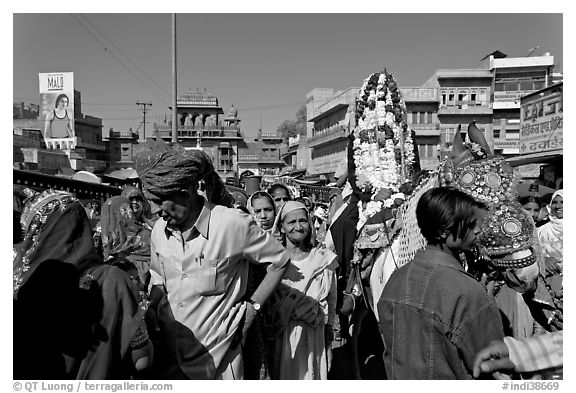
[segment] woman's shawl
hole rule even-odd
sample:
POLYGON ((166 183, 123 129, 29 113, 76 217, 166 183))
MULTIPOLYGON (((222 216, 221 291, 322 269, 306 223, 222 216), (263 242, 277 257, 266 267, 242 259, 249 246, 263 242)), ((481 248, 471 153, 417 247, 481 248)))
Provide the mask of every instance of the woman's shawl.
POLYGON ((272 332, 276 335, 280 334, 290 321, 301 321, 314 327, 318 326, 326 317, 318 300, 321 298, 328 296, 332 282, 323 282, 322 286, 317 288, 311 285, 318 275, 322 274, 327 269, 335 270, 338 264, 336 255, 327 249, 321 248, 313 248, 311 253, 307 258, 307 263, 312 263, 315 265, 312 273, 309 277, 301 277, 307 281, 302 291, 285 284, 287 280, 294 278, 294 282, 298 280, 298 270, 293 264, 289 268, 293 272, 287 271, 284 276, 283 283, 279 284, 273 294, 269 304, 269 324, 272 332))
MULTIPOLYGON (((545 257, 553 257, 560 260, 561 263, 563 260, 563 219, 555 217, 550 211, 550 204, 548 207, 550 221, 538 229, 538 235, 545 257)), ((553 195, 551 201, 557 196, 563 196, 563 190, 558 190, 553 195)))
POLYGON ((92 280, 91 286, 100 305, 94 308, 100 311, 99 322, 94 332, 96 341, 95 345, 81 361, 73 366, 77 369, 76 379, 89 380, 129 379, 134 372, 130 351, 130 344, 143 320, 143 315, 138 305, 138 293, 136 285, 125 272, 116 266, 102 265, 90 268, 87 272, 92 280))
POLYGON ((68 193, 60 192, 44 192, 31 200, 22 214, 21 221, 24 233, 24 241, 14 260, 13 268, 14 290, 16 297, 19 286, 23 285, 40 264, 47 260, 53 259, 72 264, 81 272, 87 268, 101 263, 93 244, 92 235, 88 218, 82 205, 68 193))
POLYGON ((104 256, 106 261, 114 256, 122 257, 132 261, 142 261, 147 262, 150 258, 150 236, 151 232, 144 223, 137 221, 130 207, 130 201, 126 198, 122 196, 116 196, 107 200, 103 207, 102 212, 101 227, 104 256))

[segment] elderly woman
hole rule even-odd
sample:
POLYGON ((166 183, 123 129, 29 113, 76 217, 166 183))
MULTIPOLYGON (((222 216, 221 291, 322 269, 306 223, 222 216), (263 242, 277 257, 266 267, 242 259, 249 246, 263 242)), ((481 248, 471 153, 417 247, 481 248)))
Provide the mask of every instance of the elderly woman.
MULTIPOLYGON (((52 340, 58 342, 52 347, 53 358, 65 364, 65 371, 60 368, 57 375, 45 375, 40 364, 36 364, 39 373, 35 376, 27 373, 28 378, 126 379, 148 366, 152 358, 152 348, 137 300, 138 296, 137 288, 127 274, 119 268, 103 264, 93 246, 91 230, 84 208, 74 197, 64 192, 45 192, 31 199, 22 215, 21 222, 25 233, 23 245, 14 260, 14 282, 15 316, 15 326, 32 326, 35 330, 34 337, 41 337, 43 342, 52 340), (26 317, 32 315, 41 318, 32 324, 26 323, 26 317), (76 328, 88 329, 89 333, 79 337, 76 328), (66 321, 74 321, 73 326, 59 319, 59 315, 68 315, 66 321), (68 297, 60 291, 63 285, 69 286, 68 297), (48 290, 43 290, 46 286, 46 277, 52 277, 48 290), (51 326, 54 336, 46 332, 51 326), (76 285, 70 285, 71 280, 76 280, 76 285)), ((17 353, 23 359, 28 359, 30 367, 37 362, 35 348, 23 345, 17 353)), ((20 334, 15 328, 15 334, 20 334)))
POLYGON ((327 379, 329 365, 330 345, 333 338, 332 326, 335 318, 336 296, 336 279, 335 270, 338 264, 336 255, 322 247, 313 247, 311 242, 312 230, 307 209, 301 202, 288 201, 281 209, 276 221, 284 240, 284 245, 291 259, 291 263, 275 293, 270 305, 270 317, 277 333, 275 341, 275 352, 276 358, 273 363, 272 377, 279 379, 327 379))

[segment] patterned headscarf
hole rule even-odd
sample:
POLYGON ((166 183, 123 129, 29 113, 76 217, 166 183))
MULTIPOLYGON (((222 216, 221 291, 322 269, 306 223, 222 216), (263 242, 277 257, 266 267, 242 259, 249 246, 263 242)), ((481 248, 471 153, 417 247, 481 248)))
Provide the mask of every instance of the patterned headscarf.
POLYGON ((59 191, 46 191, 32 198, 27 205, 21 217, 22 228, 25 234, 22 247, 16 255, 13 266, 14 291, 16 292, 30 276, 40 264, 47 260, 53 259, 72 264, 81 272, 87 268, 101 262, 94 248, 89 221, 84 208, 71 194, 59 191))
POLYGON ((145 192, 161 198, 169 196, 183 189, 187 189, 196 182, 204 183, 207 199, 211 202, 229 207, 233 207, 233 198, 227 190, 219 176, 215 171, 210 158, 203 150, 194 149, 185 151, 177 151, 173 150, 155 154, 149 158, 148 163, 139 173, 145 192))

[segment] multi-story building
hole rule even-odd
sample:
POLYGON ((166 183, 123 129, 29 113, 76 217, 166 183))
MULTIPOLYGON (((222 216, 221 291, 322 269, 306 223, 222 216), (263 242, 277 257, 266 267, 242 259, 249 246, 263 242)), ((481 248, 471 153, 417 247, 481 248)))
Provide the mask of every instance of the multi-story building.
MULTIPOLYGON (((177 140, 185 149, 201 148, 209 154, 218 173, 224 180, 228 178, 232 179, 236 177, 238 158, 238 148, 243 142, 243 136, 240 130, 238 114, 236 109, 232 106, 226 118, 220 118, 225 113, 218 103, 218 98, 205 90, 201 91, 197 90, 190 90, 177 98, 177 140)), ((154 128, 162 139, 168 142, 172 140, 172 119, 167 119, 163 124, 154 123, 154 128)))
POLYGON ((439 96, 438 119, 440 126, 440 160, 446 157, 451 153, 453 137, 461 125, 462 138, 466 141, 467 125, 474 120, 479 129, 483 131, 489 145, 493 145, 492 130, 492 104, 490 100, 491 88, 493 76, 489 69, 438 69, 428 81, 423 84, 422 88, 437 88, 439 96))
POLYGON ((418 148, 421 169, 434 170, 439 164, 441 137, 440 124, 438 116, 439 104, 439 95, 438 88, 410 87, 408 88, 400 88, 401 93, 406 105, 407 115, 407 124, 415 133, 415 138, 414 142, 418 148))
POLYGON ((311 150, 307 171, 309 176, 317 177, 321 175, 325 178, 332 179, 337 169, 347 158, 347 136, 352 132, 356 125, 355 113, 356 109, 356 98, 359 88, 351 87, 344 90, 337 91, 325 88, 315 88, 306 95, 307 125, 307 147, 311 150))
POLYGON ((554 57, 547 53, 542 56, 522 57, 508 57, 500 51, 485 57, 485 66, 493 73, 493 82, 492 87, 494 152, 508 157, 519 154, 520 116, 520 102, 522 97, 551 85, 553 80, 554 57))
POLYGON ((277 133, 267 133, 259 130, 257 137, 243 143, 239 144, 238 151, 238 159, 237 170, 241 178, 252 175, 263 176, 278 176, 286 165, 282 158, 283 137, 277 133))

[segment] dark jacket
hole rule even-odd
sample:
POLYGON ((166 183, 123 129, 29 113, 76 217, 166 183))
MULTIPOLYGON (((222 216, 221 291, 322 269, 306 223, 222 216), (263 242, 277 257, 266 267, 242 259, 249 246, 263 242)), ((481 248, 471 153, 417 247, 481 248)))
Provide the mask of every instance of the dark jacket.
POLYGON ((419 250, 412 261, 393 273, 386 285, 377 307, 380 319, 380 328, 385 344, 384 361, 388 378, 393 379, 471 379, 474 359, 477 353, 493 340, 502 340, 504 336, 500 315, 493 297, 487 294, 485 288, 462 268, 459 262, 453 257, 438 250, 419 250))

